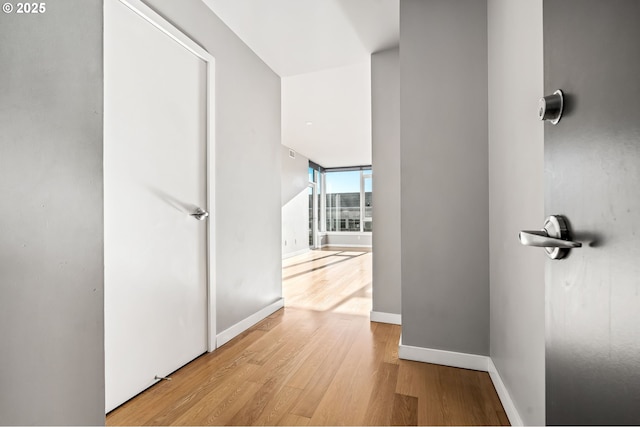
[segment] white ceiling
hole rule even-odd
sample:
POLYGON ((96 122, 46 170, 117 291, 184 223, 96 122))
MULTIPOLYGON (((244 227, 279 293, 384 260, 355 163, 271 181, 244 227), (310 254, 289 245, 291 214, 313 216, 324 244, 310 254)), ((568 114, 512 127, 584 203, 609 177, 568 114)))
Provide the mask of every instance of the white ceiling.
POLYGON ((367 165, 371 164, 371 101, 370 60, 356 64, 288 77, 282 79, 282 143, 325 167, 367 165))
POLYGON ((362 120, 361 110, 367 107, 370 115, 370 91, 361 91, 357 81, 370 83, 369 61, 371 53, 398 45, 399 35, 399 0, 202 0, 275 72, 283 78, 283 143, 320 164, 327 167, 371 163, 371 143, 370 116, 367 122, 362 120), (317 89, 336 82, 340 87, 318 100, 312 94, 323 95, 317 89), (363 74, 360 79, 353 74, 357 70, 363 74), (286 96, 287 86, 295 89, 288 91, 293 96, 286 96), (303 74, 316 74, 302 78, 298 78, 303 74), (305 89, 302 84, 316 85, 305 89), (337 142, 343 149, 335 150, 337 142), (336 109, 343 113, 337 116, 336 109), (344 72, 344 80, 339 76, 344 72), (310 120, 314 125, 306 125, 310 120), (356 109, 341 108, 349 106, 356 109))

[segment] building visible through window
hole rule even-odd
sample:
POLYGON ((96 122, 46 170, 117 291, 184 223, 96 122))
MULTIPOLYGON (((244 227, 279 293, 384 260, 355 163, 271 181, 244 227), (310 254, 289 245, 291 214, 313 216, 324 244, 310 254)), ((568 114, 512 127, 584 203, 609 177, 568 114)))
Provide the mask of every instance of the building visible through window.
MULTIPOLYGON (((324 201, 324 208, 321 203, 317 203, 318 210, 324 210, 324 222, 318 225, 324 229, 320 231, 333 232, 372 232, 372 172, 370 167, 356 167, 352 168, 341 168, 337 170, 327 169, 322 169, 322 180, 317 170, 315 176, 310 173, 310 181, 312 176, 318 187, 318 201, 324 201)), ((310 199, 310 210, 312 205, 310 199)))

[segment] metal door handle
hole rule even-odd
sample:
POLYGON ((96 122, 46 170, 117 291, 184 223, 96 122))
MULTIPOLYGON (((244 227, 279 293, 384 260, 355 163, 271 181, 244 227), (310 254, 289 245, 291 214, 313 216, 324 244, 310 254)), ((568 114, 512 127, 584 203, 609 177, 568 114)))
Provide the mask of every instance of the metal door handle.
POLYGON ((551 259, 560 259, 566 256, 571 248, 579 248, 583 244, 569 240, 569 231, 564 217, 557 215, 552 215, 546 219, 542 230, 524 230, 519 232, 519 239, 522 244, 526 246, 543 247, 551 259))
POLYGON ((194 213, 190 214, 193 217, 198 220, 203 220, 210 215, 209 214, 207 211, 206 211, 200 208, 197 208, 194 213))
POLYGON ((524 230, 519 232, 519 238, 522 244, 526 246, 530 246, 550 248, 573 248, 582 247, 581 243, 550 237, 545 230, 538 231, 536 230, 524 230))

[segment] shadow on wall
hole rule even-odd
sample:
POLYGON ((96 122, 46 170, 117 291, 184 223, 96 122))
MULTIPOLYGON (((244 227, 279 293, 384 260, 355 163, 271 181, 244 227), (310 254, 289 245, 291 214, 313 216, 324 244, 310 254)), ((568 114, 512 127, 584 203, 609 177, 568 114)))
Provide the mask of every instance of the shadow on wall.
POLYGON ((158 198, 166 203, 180 212, 184 213, 191 214, 196 211, 199 207, 195 205, 188 203, 184 202, 161 190, 147 185, 147 189, 158 198))

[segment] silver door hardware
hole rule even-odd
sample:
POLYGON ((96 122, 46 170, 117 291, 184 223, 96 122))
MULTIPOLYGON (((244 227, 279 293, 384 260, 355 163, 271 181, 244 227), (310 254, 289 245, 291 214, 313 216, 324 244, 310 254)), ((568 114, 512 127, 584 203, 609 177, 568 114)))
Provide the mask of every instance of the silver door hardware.
POLYGON ((519 233, 519 240, 523 245, 528 246, 543 247, 551 259, 560 259, 566 256, 571 248, 577 248, 583 245, 578 242, 569 241, 569 234, 565 219, 559 215, 552 215, 546 219, 542 230, 524 230, 519 233))
POLYGON ((539 112, 538 112, 540 120, 550 121, 554 125, 558 123, 562 116, 564 105, 564 101, 563 92, 560 90, 556 90, 553 94, 540 99, 539 104, 539 112))
POLYGON ((199 220, 203 220, 210 215, 209 214, 209 213, 200 208, 197 208, 194 213, 190 214, 192 216, 196 219, 199 220))
POLYGON ((171 381, 171 378, 169 377, 163 377, 156 375, 154 379, 157 380, 162 380, 171 381))

